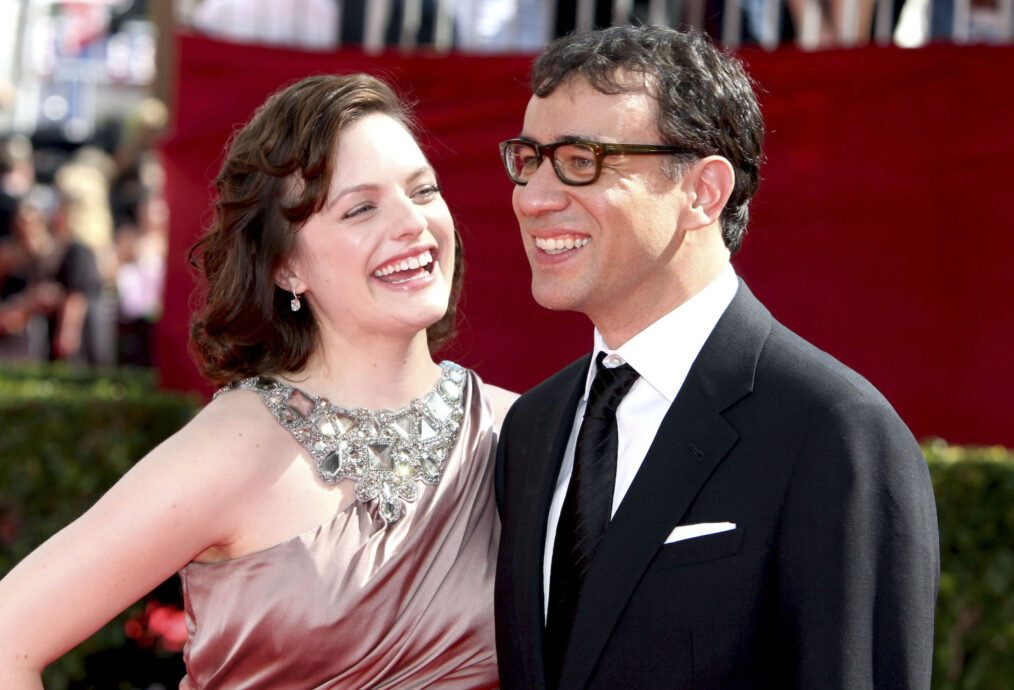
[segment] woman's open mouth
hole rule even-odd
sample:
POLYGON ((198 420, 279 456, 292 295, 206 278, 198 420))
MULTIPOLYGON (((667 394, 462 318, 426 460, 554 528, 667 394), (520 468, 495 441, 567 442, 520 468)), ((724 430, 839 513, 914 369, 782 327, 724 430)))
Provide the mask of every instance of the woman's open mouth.
POLYGON ((401 284, 429 274, 433 271, 435 264, 431 251, 426 250, 417 255, 391 262, 375 270, 372 275, 380 280, 392 284, 401 284))

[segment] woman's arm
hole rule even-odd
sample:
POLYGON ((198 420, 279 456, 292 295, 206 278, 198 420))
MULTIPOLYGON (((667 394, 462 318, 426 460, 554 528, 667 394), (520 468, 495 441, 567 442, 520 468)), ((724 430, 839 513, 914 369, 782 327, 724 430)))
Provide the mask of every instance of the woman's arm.
POLYGON ((0 687, 6 689, 41 688, 41 669, 93 633, 210 546, 228 543, 236 530, 239 500, 235 497, 245 490, 242 468, 250 446, 242 441, 257 435, 216 400, 183 429, 142 459, 81 517, 52 537, 0 580, 0 687))

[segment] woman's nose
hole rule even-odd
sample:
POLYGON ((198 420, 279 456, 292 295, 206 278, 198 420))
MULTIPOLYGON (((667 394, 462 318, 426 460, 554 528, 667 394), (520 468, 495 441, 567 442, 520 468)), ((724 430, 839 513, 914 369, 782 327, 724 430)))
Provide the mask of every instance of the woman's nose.
POLYGON ((423 232, 428 226, 428 222, 422 208, 410 199, 407 198, 399 203, 399 211, 394 221, 395 223, 393 234, 395 239, 410 238, 417 236, 423 232))

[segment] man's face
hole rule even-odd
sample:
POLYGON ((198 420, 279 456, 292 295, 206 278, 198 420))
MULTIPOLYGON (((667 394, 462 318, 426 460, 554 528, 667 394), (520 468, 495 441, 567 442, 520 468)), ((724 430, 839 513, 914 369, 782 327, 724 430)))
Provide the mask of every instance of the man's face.
MULTIPOLYGON (((605 157, 600 178, 589 186, 568 186, 558 179, 549 160, 544 160, 527 185, 514 187, 513 204, 532 271, 532 289, 535 299, 546 308, 584 312, 601 331, 623 329, 621 325, 653 321, 671 283, 674 269, 672 258, 682 239, 678 217, 688 201, 680 183, 671 181, 662 173, 662 158, 657 155, 614 155, 605 157)), ((661 144, 655 123, 657 104, 642 90, 609 96, 596 90, 580 77, 562 84, 546 98, 532 97, 526 110, 522 136, 544 145, 571 137, 606 143, 661 144)))

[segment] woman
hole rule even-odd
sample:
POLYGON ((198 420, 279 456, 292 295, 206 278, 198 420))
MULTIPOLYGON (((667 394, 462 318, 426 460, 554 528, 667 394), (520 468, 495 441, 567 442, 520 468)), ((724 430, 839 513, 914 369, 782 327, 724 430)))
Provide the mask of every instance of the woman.
POLYGON ((219 197, 214 225, 192 252, 207 289, 191 329, 203 373, 225 387, 190 423, 138 463, 92 509, 29 556, 0 583, 0 688, 37 688, 42 667, 177 570, 181 570, 189 629, 186 684, 193 688, 488 687, 497 685, 492 624, 492 584, 498 527, 491 482, 496 420, 514 397, 452 363, 435 364, 430 350, 449 334, 460 275, 458 239, 434 172, 411 134, 404 109, 388 87, 370 76, 313 76, 272 95, 234 140, 216 182, 219 197))

